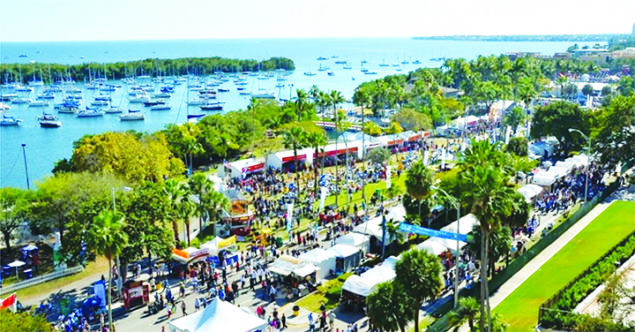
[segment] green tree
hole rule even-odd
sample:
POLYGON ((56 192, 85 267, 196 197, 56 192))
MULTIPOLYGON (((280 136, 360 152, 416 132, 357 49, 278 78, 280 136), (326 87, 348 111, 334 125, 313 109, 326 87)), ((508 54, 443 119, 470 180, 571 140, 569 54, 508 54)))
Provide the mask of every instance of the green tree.
POLYGON ((298 191, 298 195, 301 191, 300 182, 299 178, 300 176, 299 163, 297 155, 297 150, 303 148, 307 145, 307 134, 305 130, 301 127, 296 125, 288 128, 283 131, 283 139, 285 148, 292 149, 294 154, 294 169, 296 180, 296 187, 298 191))
POLYGON ((307 111, 308 105, 308 95, 306 91, 302 89, 298 89, 296 90, 297 98, 295 103, 297 110, 297 120, 298 122, 302 120, 305 116, 307 111))
POLYGON ((368 153, 368 158, 372 164, 376 166, 377 167, 382 167, 390 160, 391 154, 389 150, 384 148, 375 148, 368 153))
POLYGON ((613 91, 613 89, 608 85, 607 85, 603 87, 601 91, 601 96, 606 97, 612 95, 613 91))
POLYGON ((113 330, 111 302, 111 293, 110 289, 112 284, 112 262, 113 258, 119 255, 127 244, 128 240, 128 235, 124 232, 125 222, 123 216, 112 211, 105 210, 95 217, 89 231, 89 235, 87 241, 89 248, 93 248, 98 254, 104 256, 108 261, 108 283, 106 287, 107 294, 108 308, 109 330, 113 330))
POLYGON ((500 150, 497 144, 491 144, 488 140, 478 141, 472 140, 471 146, 465 151, 462 159, 459 163, 460 171, 460 181, 462 188, 462 202, 468 205, 470 213, 474 214, 480 223, 481 233, 480 257, 481 257, 481 286, 481 311, 480 330, 484 332, 487 325, 487 332, 492 330, 489 301, 489 292, 487 284, 487 277, 488 258, 490 254, 490 234, 499 228, 501 224, 512 212, 513 207, 514 189, 509 184, 509 176, 505 173, 503 168, 507 158, 500 150))
POLYGON ((189 192, 194 195, 197 196, 198 200, 197 209, 196 213, 199 218, 199 231, 203 231, 203 219, 206 213, 206 210, 210 210, 210 192, 213 191, 213 182, 207 178, 206 174, 200 173, 196 173, 189 178, 187 183, 188 185, 189 192))
POLYGON ((9 310, 0 310, 0 327, 3 332, 21 332, 25 331, 38 332, 53 332, 53 327, 46 319, 43 315, 34 315, 30 312, 14 313, 9 310))
POLYGON ((598 129, 592 137, 593 142, 597 142, 594 146, 594 152, 598 152, 600 156, 600 160, 602 164, 614 167, 618 164, 635 160, 635 94, 629 97, 619 96, 612 98, 608 106, 602 110, 598 119, 598 129))
MULTIPOLYGON (((319 132, 311 132, 307 133, 306 140, 307 145, 314 148, 314 153, 316 160, 314 160, 314 168, 313 166, 314 174, 314 194, 316 198, 318 194, 318 168, 317 159, 319 155, 319 148, 327 144, 327 140, 324 131, 319 132)), ((326 158, 323 154, 322 159, 326 158)))
MULTIPOLYGON (((488 271, 488 277, 494 275, 495 263, 508 254, 512 244, 511 232, 508 227, 503 226, 491 231, 489 235, 489 243, 488 245, 490 249, 488 258, 489 266, 487 267, 488 271)), ((481 260, 480 251, 482 236, 481 231, 481 227, 476 224, 470 234, 474 240, 468 244, 469 251, 476 253, 477 259, 481 260)))
POLYGON ((518 156, 523 157, 528 155, 528 142, 526 138, 524 137, 514 137, 510 138, 509 142, 505 147, 505 151, 512 153, 518 156))
POLYGON ((120 188, 124 186, 124 182, 112 176, 87 173, 62 173, 55 176, 46 178, 41 182, 37 183, 37 190, 33 204, 29 204, 29 215, 31 232, 36 235, 47 235, 55 231, 59 232, 61 244, 60 253, 63 261, 69 264, 81 263, 83 259, 93 257, 81 257, 81 244, 84 239, 84 233, 92 222, 94 217, 102 210, 112 208, 112 188, 120 188))
POLYGON ((393 282, 384 282, 377 285, 377 289, 366 298, 366 302, 368 309, 368 315, 372 319, 374 327, 387 331, 400 331, 404 332, 407 325, 410 320, 412 310, 406 300, 408 296, 403 287, 393 282))
MULTIPOLYGON (((343 126, 343 120, 339 115, 338 106, 345 101, 343 96, 340 91, 332 90, 329 95, 328 104, 333 107, 333 110, 335 118, 335 129, 336 137, 335 146, 336 150, 338 150, 338 140, 340 134, 340 130, 343 126)), ((338 156, 335 157, 336 178, 336 182, 335 203, 338 207, 338 200, 340 188, 339 181, 339 169, 338 156)))
POLYGON ((432 187, 434 183, 434 178, 431 171, 424 165, 422 160, 415 162, 407 172, 405 182, 407 194, 417 201, 419 213, 418 216, 420 220, 420 224, 423 224, 423 218, 421 211, 422 206, 427 206, 432 192, 432 187))
POLYGON ((571 100, 576 98, 578 91, 577 85, 571 83, 564 86, 564 88, 563 93, 566 98, 571 100))
POLYGON ((475 332, 476 328, 474 324, 475 319, 480 311, 480 305, 477 299, 470 297, 460 299, 459 303, 459 307, 449 313, 449 320, 453 327, 454 326, 461 324, 466 321, 467 321, 471 332, 475 332))
POLYGON ((583 132, 588 136, 591 130, 591 125, 592 115, 589 111, 581 109, 577 104, 561 101, 544 106, 537 107, 534 112, 531 129, 531 134, 532 138, 537 139, 549 136, 555 136, 566 151, 585 143, 584 139, 578 134, 573 134, 568 130, 571 128, 577 129, 583 132))
POLYGON ((391 117, 392 121, 398 123, 404 130, 409 131, 419 131, 432 128, 432 121, 429 116, 411 109, 407 108, 401 108, 391 117))
POLYGON ((382 134, 382 130, 381 127, 374 122, 370 121, 366 121, 363 125, 362 129, 365 134, 372 136, 378 136, 382 134))
POLYGON ((17 188, 5 187, 0 189, 0 233, 2 233, 6 249, 11 253, 11 241, 13 238, 13 232, 23 223, 29 220, 29 208, 34 198, 33 192, 17 188))
POLYGON ((592 95, 594 91, 593 87, 589 84, 585 84, 582 89, 582 93, 587 97, 592 95))
POLYGON ((409 290, 409 295, 412 299, 415 310, 413 311, 415 326, 415 331, 419 331, 419 309, 425 300, 434 300, 440 294, 443 287, 442 274, 442 268, 439 258, 435 255, 419 249, 411 249, 401 255, 401 259, 395 264, 395 274, 396 272, 395 282, 401 285, 409 290))
POLYGON ((191 174, 193 170, 193 165, 192 158, 203 152, 202 146, 200 142, 201 128, 192 123, 188 122, 180 125, 174 124, 168 124, 164 132, 170 151, 176 156, 180 157, 191 174))
POLYGON ((520 107, 517 106, 506 112, 503 118, 503 124, 512 128, 514 136, 516 133, 518 126, 522 125, 527 118, 526 112, 520 107))

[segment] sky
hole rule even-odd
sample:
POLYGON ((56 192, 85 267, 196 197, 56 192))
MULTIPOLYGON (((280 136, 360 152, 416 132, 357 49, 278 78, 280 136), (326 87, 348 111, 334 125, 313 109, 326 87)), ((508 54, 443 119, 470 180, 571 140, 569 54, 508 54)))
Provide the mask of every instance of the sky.
POLYGON ((452 35, 570 34, 605 33, 630 33, 635 22, 635 0, 408 0, 149 0, 2 0, 0 4, 0 41, 151 40, 178 39, 359 37, 398 37, 452 35))

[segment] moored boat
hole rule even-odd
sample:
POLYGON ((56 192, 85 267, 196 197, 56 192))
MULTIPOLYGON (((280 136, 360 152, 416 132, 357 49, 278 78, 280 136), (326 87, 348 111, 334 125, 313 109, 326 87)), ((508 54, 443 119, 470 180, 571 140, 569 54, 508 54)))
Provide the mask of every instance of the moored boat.
POLYGON ((0 120, 0 126, 18 126, 21 124, 22 120, 20 119, 16 119, 15 117, 11 116, 3 115, 3 116, 0 120))
POLYGON ((135 121, 144 120, 144 114, 139 110, 134 110, 128 109, 128 113, 122 114, 120 116, 120 120, 123 121, 135 121))
POLYGON ((61 123, 57 117, 56 115, 45 113, 42 116, 38 117, 39 123, 41 127, 46 128, 56 128, 61 127, 61 123))

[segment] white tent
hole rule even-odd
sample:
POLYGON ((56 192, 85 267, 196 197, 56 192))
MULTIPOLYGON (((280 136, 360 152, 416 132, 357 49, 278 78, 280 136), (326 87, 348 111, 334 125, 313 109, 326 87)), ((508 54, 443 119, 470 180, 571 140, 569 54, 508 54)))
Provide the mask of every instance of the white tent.
POLYGON ((328 251, 333 253, 336 258, 336 270, 346 271, 350 271, 354 267, 358 266, 361 260, 361 249, 357 247, 346 244, 337 244, 328 249, 328 251))
POLYGON ((534 174, 532 182, 540 186, 547 187, 551 186, 556 180, 557 179, 555 175, 555 174, 543 171, 542 171, 535 174, 534 174))
POLYGON ((216 297, 212 301, 205 309, 169 322, 169 328, 170 332, 192 332, 215 331, 240 332, 247 332, 266 329, 267 322, 252 314, 247 313, 236 306, 230 303, 220 300, 216 297))
MULTIPOLYGON (((478 220, 473 214, 469 214, 464 216, 459 219, 459 233, 465 235, 472 231, 474 225, 480 225, 478 220)), ((457 221, 455 221, 447 225, 440 230, 453 233, 456 233, 457 225, 457 221)))
POLYGON ((534 184, 527 184, 517 190, 520 193, 524 196, 527 202, 531 202, 534 198, 544 191, 544 188, 543 188, 538 185, 534 184))
POLYGON ((264 158, 249 158, 247 159, 243 159, 222 165, 220 165, 218 173, 222 176, 224 176, 226 170, 229 172, 230 177, 235 178, 241 178, 245 174, 249 174, 255 172, 261 171, 265 169, 265 162, 264 158))
POLYGON ((313 265, 288 255, 283 255, 272 263, 269 267, 269 271, 276 274, 283 276, 288 276, 292 274, 301 277, 305 277, 310 274, 316 271, 318 269, 313 265))
MULTIPOLYGON (((359 233, 374 236, 377 240, 381 241, 383 232, 382 231, 382 216, 378 216, 354 227, 352 231, 359 233)), ((386 216, 386 222, 391 222, 389 221, 398 222, 403 221, 406 213, 403 205, 399 205, 391 209, 390 209, 386 216)), ((392 243, 395 239, 390 237, 387 231, 386 233, 386 244, 392 243)))
POLYGON ((231 248, 236 248, 236 237, 232 236, 224 239, 218 236, 212 240, 202 244, 200 246, 201 249, 206 249, 210 255, 218 255, 219 250, 227 250, 231 248))
POLYGON ((369 236, 364 234, 356 233, 352 232, 340 237, 335 240, 336 245, 339 244, 344 244, 348 245, 353 246, 361 250, 364 254, 368 253, 370 249, 370 245, 369 236))
POLYGON ((548 155, 549 156, 553 155, 554 150, 554 146, 551 144, 547 142, 543 141, 539 141, 537 142, 531 143, 529 146, 529 153, 530 157, 535 158, 539 158, 543 156, 545 152, 546 150, 548 155))
POLYGON ((331 251, 320 248, 316 248, 300 255, 298 258, 303 261, 313 264, 317 269, 317 279, 321 280, 327 277, 330 271, 335 271, 336 267, 336 258, 335 254, 331 251))
MULTIPOLYGON (((288 162, 293 162, 295 156, 293 150, 287 150, 274 153, 267 156, 267 161, 266 166, 280 170, 284 164, 288 162)), ((297 149, 298 164, 300 165, 304 163, 312 164, 314 151, 312 148, 307 148, 303 149, 297 149)))
POLYGON ((433 239, 429 239, 417 245, 417 248, 421 250, 427 251, 437 256, 438 256, 447 251, 449 249, 444 246, 444 245, 440 243, 435 241, 430 241, 433 239))
POLYGON ((395 264, 398 258, 391 256, 386 259, 381 265, 378 265, 358 276, 351 276, 345 281, 342 287, 343 290, 365 297, 369 295, 375 290, 377 285, 380 283, 394 279, 395 275, 395 264))

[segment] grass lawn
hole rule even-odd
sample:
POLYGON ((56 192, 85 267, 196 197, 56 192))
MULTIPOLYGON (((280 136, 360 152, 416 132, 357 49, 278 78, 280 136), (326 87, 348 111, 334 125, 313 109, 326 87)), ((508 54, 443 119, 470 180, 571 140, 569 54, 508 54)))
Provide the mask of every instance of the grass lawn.
POLYGON ((501 303, 494 311, 502 315, 503 320, 508 323, 511 331, 530 331, 537 323, 539 306, 576 276, 620 241, 629 233, 635 230, 635 202, 616 201, 597 217, 501 303))
POLYGON ((106 259, 102 257, 98 257, 94 262, 90 262, 82 272, 61 278, 55 279, 51 281, 37 285, 21 289, 16 292, 18 298, 23 302, 27 300, 41 296, 43 294, 49 294, 57 291, 69 284, 86 278, 90 280, 90 282, 97 281, 103 273, 107 278, 108 268, 108 263, 106 259))
POLYGON ((327 311, 332 309, 338 306, 341 292, 342 285, 347 278, 352 275, 352 272, 348 272, 334 279, 324 282, 324 284, 318 287, 317 291, 307 295, 296 302, 297 305, 310 311, 319 313, 321 304, 324 303, 327 311))

